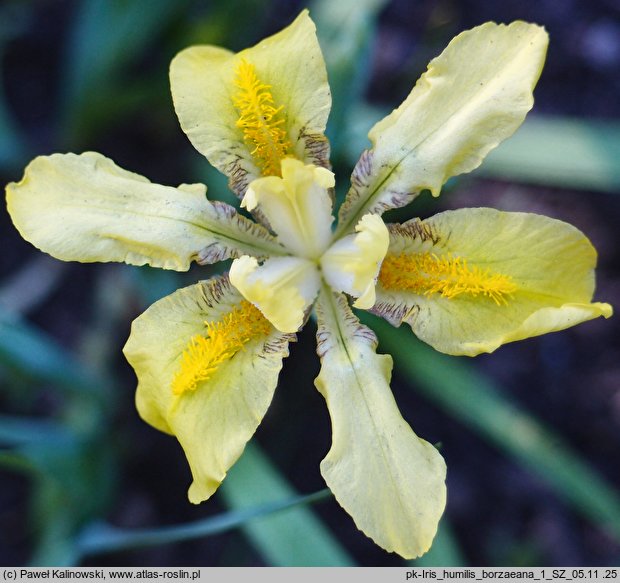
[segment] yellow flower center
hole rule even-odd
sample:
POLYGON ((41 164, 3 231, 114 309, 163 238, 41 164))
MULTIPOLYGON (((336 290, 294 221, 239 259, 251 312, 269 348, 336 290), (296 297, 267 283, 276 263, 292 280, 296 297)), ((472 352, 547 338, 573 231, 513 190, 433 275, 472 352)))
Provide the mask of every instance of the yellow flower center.
POLYGON ((237 126, 243 129, 245 141, 254 148, 251 153, 264 175, 273 175, 280 176, 280 162, 286 156, 291 145, 287 138, 286 130, 282 127, 285 123, 285 115, 283 111, 283 106, 276 107, 271 91, 271 86, 261 82, 256 75, 254 65, 242 59, 236 69, 236 77, 234 83, 239 89, 238 93, 233 97, 234 106, 238 109, 240 116, 237 122, 237 126))
POLYGON ((441 257, 429 252, 411 254, 387 255, 383 262, 379 276, 379 281, 384 288, 410 291, 416 294, 428 296, 438 294, 449 299, 465 294, 475 296, 482 295, 491 299, 498 305, 507 303, 507 298, 516 291, 517 287, 510 276, 494 273, 490 270, 468 265, 465 259, 458 257, 441 257))
POLYGON ((179 395, 189 390, 195 390, 198 383, 210 379, 220 365, 231 358, 251 340, 271 333, 273 329, 269 322, 254 305, 246 301, 242 301, 239 307, 235 308, 221 320, 216 322, 205 322, 207 329, 206 335, 194 335, 182 355, 180 367, 173 379, 171 387, 174 394, 179 395))

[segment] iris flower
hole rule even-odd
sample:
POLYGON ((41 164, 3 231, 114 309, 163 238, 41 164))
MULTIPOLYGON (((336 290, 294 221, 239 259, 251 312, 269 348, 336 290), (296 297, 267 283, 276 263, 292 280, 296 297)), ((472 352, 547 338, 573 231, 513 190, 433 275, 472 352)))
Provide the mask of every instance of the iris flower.
POLYGON ((539 215, 479 208, 443 212, 429 219, 385 226, 381 213, 407 204, 426 188, 436 197, 449 178, 475 169, 490 151, 516 130, 533 104, 532 91, 543 66, 548 40, 543 28, 522 22, 503 25, 488 23, 458 35, 431 64, 403 103, 369 131, 371 148, 363 153, 352 174, 351 187, 334 221, 333 176, 329 162, 329 144, 324 134, 331 101, 325 66, 311 17, 305 11, 286 29, 237 54, 216 46, 193 46, 176 55, 170 67, 172 96, 181 127, 197 150, 229 178, 229 185, 256 221, 245 218, 231 206, 207 198, 204 184, 183 184, 176 188, 155 184, 95 152, 56 154, 32 160, 21 182, 7 185, 8 210, 23 237, 58 259, 88 262, 112 260, 185 272, 194 261, 202 265, 233 258, 229 273, 183 288, 156 302, 134 321, 124 352, 139 378, 136 399, 139 415, 154 427, 176 437, 185 451, 193 477, 188 494, 193 504, 209 499, 243 451, 269 407, 290 342, 313 312, 318 322, 317 350, 322 366, 315 384, 328 405, 334 441, 319 469, 338 502, 352 516, 358 528, 385 549, 411 559, 429 550, 446 502, 445 463, 436 448, 416 435, 401 415, 389 388, 392 357, 377 353, 376 335, 360 322, 350 306, 370 310, 396 325, 406 322, 420 339, 447 354, 474 356, 508 342, 562 329, 612 312, 610 305, 592 302, 596 252, 583 233, 565 223, 539 215))

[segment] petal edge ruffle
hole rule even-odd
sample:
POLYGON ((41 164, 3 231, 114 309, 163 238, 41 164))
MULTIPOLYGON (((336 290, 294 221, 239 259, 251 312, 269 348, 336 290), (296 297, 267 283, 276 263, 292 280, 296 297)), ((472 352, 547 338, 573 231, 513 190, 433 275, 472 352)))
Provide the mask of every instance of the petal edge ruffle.
POLYGON ((123 169, 108 158, 93 151, 78 155, 71 153, 37 157, 29 164, 21 181, 7 185, 7 207, 15 225, 25 239, 56 258, 67 261, 96 262, 120 261, 135 265, 148 265, 185 272, 193 261, 207 263, 247 254, 261 257, 267 255, 285 255, 285 251, 265 229, 238 214, 233 207, 220 202, 211 203, 206 197, 206 188, 203 184, 182 185, 176 188, 151 183, 147 178, 123 169))
POLYGON ((418 337, 440 351, 448 354, 474 356, 483 352, 492 352, 502 344, 566 328, 600 316, 609 317, 613 310, 608 304, 591 302, 594 291, 594 270, 596 263, 596 251, 584 234, 571 225, 555 219, 529 213, 505 212, 487 208, 475 208, 443 212, 423 221, 415 219, 401 225, 390 225, 390 247, 378 279, 377 301, 371 310, 396 325, 407 321, 418 337), (491 293, 485 294, 484 286, 470 287, 471 293, 466 290, 466 285, 455 293, 453 288, 443 295, 438 286, 432 287, 433 275, 422 273, 422 280, 414 269, 410 286, 401 264, 397 279, 387 272, 394 257, 415 258, 426 257, 453 269, 453 273, 444 272, 442 284, 460 272, 471 278, 490 282, 505 281, 504 291, 495 296, 491 293))
POLYGON ((155 303, 133 322, 130 336, 123 350, 138 379, 136 403, 141 417, 156 428, 176 436, 184 450, 191 468, 193 480, 188 493, 191 502, 198 503, 210 497, 224 478, 228 470, 238 458, 264 416, 271 401, 284 358, 288 355, 288 342, 295 339, 294 335, 280 333, 274 329, 269 335, 252 339, 240 350, 220 366, 210 379, 199 383, 196 388, 177 395, 171 390, 172 381, 179 369, 182 355, 191 339, 197 334, 205 334, 205 321, 222 321, 243 299, 225 277, 217 277, 179 290, 155 303))
POLYGON ((319 354, 321 358, 321 371, 314 383, 327 402, 332 424, 332 447, 321 464, 321 473, 340 504, 353 518, 358 528, 386 550, 395 552, 406 558, 414 558, 426 552, 430 547, 446 502, 445 465, 442 457, 432 445, 416 436, 399 412, 389 387, 392 365, 391 356, 375 354, 376 338, 372 331, 362 325, 352 313, 344 297, 324 290, 319 297, 317 308, 319 327, 317 337, 319 354))
POLYGON ((235 70, 243 60, 255 66, 257 76, 262 84, 268 87, 276 106, 282 108, 287 139, 291 144, 290 155, 304 162, 329 167, 329 145, 324 132, 331 105, 331 98, 324 61, 316 36, 316 28, 305 9, 290 26, 255 45, 236 54, 221 48, 207 45, 190 47, 177 54, 170 66, 170 82, 175 109, 182 128, 196 149, 229 178, 230 187, 240 198, 244 195, 250 182, 260 176, 262 172, 251 152, 253 148, 245 142, 243 130, 237 125, 240 115, 234 104, 235 96, 238 90, 235 85, 235 70))

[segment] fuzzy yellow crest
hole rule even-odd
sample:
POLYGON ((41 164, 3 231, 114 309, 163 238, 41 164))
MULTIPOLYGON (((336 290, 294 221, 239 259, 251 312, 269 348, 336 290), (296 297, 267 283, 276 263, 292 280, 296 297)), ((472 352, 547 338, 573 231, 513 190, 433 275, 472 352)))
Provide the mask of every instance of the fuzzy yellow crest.
POLYGON ((458 257, 444 257, 428 252, 412 254, 387 255, 383 262, 379 276, 379 281, 384 288, 407 291, 426 296, 437 294, 447 298, 453 298, 463 294, 474 296, 482 295, 491 299, 498 305, 507 303, 507 298, 516 291, 517 287, 510 276, 494 273, 476 266, 470 266, 465 259, 458 257))
POLYGON ((286 131, 283 127, 285 123, 285 114, 282 106, 276 106, 271 91, 271 86, 263 83, 257 77, 254 65, 242 59, 236 70, 235 84, 239 90, 233 98, 233 102, 240 114, 236 125, 243 129, 245 141, 254 148, 251 153, 264 175, 273 175, 280 176, 280 162, 286 156, 291 145, 287 138, 286 131))
POLYGON ((206 328, 206 335, 197 335, 192 338, 183 353, 181 359, 180 367, 173 379, 171 387, 174 394, 179 395, 189 390, 195 390, 198 383, 209 379, 216 371, 220 365, 231 358, 251 340, 270 334, 273 330, 272 326, 256 307, 246 301, 242 301, 239 306, 235 308, 220 321, 212 322, 205 322, 206 328))

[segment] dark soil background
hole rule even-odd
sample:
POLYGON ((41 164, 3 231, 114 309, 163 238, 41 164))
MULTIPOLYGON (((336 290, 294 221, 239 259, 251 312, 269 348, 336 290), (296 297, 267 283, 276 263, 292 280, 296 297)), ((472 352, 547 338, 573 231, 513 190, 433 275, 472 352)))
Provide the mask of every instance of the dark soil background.
MULTIPOLYGON (((129 70, 130 79, 148 78, 150 84, 128 115, 104 115, 93 131, 69 138, 62 128, 63 64, 67 56, 69 34, 80 2, 43 0, 29 3, 0 2, 0 34, 4 40, 2 87, 10 110, 27 146, 23 158, 0 167, 0 181, 19 180, 30 157, 55 151, 95 149, 113 158, 117 163, 167 185, 190 181, 201 161, 179 129, 167 89, 167 63, 175 51, 196 40, 192 22, 224 9, 209 2, 188 2, 129 70)), ((111 480, 116 490, 104 516, 113 524, 126 527, 157 526, 193 520, 226 510, 217 496, 197 508, 187 503, 186 490, 190 478, 185 459, 175 440, 152 429, 138 418, 133 403, 134 375, 120 353, 132 320, 143 309, 134 292, 105 324, 107 353, 84 341, 101 305, 102 281, 114 281, 122 292, 128 268, 117 272, 112 265, 62 264, 45 258, 18 235, 5 211, 0 212, 0 283, 8 284, 28 266, 35 267, 21 312, 62 346, 112 373, 117 380, 117 403, 109 435, 119 455, 111 480)), ((398 106, 428 62, 456 33, 491 19, 504 22, 521 19, 545 25, 551 38, 547 63, 536 91, 535 113, 603 120, 620 118, 620 3, 616 0, 578 1, 392 0, 379 16, 367 97, 373 105, 398 106)), ((602 527, 582 518, 541 479, 409 388, 397 369, 392 387, 402 412, 418 434, 433 443, 440 442, 449 468, 447 514, 466 561, 472 565, 619 565, 620 544, 602 527)), ((513 344, 476 359, 476 366, 500 385, 508 397, 554 430, 609 483, 620 487, 620 337, 617 319, 593 321, 567 331, 513 344)), ((541 213, 570 222, 587 234, 600 253, 596 299, 620 306, 620 194, 560 189, 479 179, 474 172, 440 199, 438 208, 484 206, 541 213)), ((283 473, 301 493, 324 488, 318 467, 330 444, 330 427, 326 408, 312 381, 319 371, 314 349, 314 331, 310 325, 301 335, 286 364, 272 407, 255 437, 283 473)), ((238 530, 223 535, 169 546, 97 557, 93 565, 261 565, 265 562, 238 530)), ((33 482, 18 472, 0 470, 0 564, 23 564, 29 560, 37 534, 29 504, 33 482)), ((357 531, 349 517, 331 500, 314 508, 361 565, 401 565, 399 558, 385 553, 357 531)), ((246 2, 253 26, 244 25, 238 38, 224 39, 228 47, 238 50, 284 27, 298 13, 303 3, 281 0, 264 10, 255 2, 246 2)), ((44 416, 55 413, 60 398, 53 386, 46 386, 36 399, 19 400, 12 391, 0 395, 0 408, 7 414, 44 416)), ((209 276, 204 270, 194 269, 183 282, 209 276)), ((425 214, 431 202, 420 200, 425 214)))

